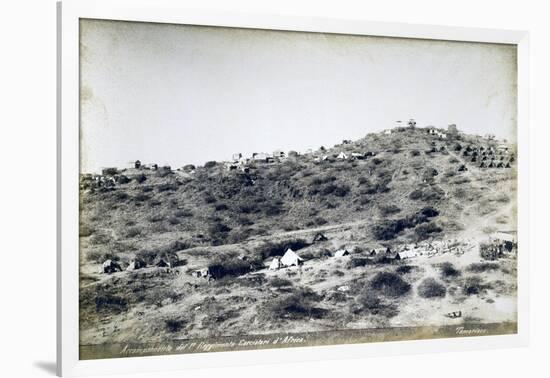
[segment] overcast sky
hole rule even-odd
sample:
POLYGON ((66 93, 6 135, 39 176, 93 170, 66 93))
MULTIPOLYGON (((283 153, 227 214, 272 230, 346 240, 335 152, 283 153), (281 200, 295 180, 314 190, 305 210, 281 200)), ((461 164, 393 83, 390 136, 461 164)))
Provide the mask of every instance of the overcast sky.
POLYGON ((464 132, 480 134, 492 133, 502 138, 514 139, 516 120, 516 50, 514 46, 504 45, 257 30, 110 21, 82 20, 81 28, 81 172, 91 172, 110 166, 124 167, 134 160, 171 165, 174 169, 188 163, 201 164, 209 160, 228 160, 233 152, 271 152, 277 149, 301 151, 323 145, 330 146, 344 139, 357 139, 368 133, 395 126, 395 121, 415 118, 420 126, 432 125, 443 127, 455 122, 464 132))

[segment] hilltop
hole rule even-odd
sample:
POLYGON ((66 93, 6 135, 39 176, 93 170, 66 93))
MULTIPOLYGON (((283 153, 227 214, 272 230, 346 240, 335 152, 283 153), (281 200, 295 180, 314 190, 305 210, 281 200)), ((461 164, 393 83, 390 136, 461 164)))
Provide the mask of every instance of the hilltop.
MULTIPOLYGON (((413 294, 425 277, 440 277, 448 294, 435 312, 440 314, 455 303, 478 308, 476 316, 481 318, 491 310, 489 302, 477 303, 479 297, 498 292, 498 296, 513 296, 515 263, 507 260, 488 270, 487 277, 506 283, 497 287, 482 280, 476 284, 479 291, 473 297, 460 291, 474 275, 442 276, 445 264, 453 264, 458 271, 480 262, 478 244, 495 231, 516 230, 516 172, 514 147, 490 138, 431 128, 402 127, 300 154, 294 152, 270 159, 205 163, 200 167, 188 166, 178 170, 144 167, 106 170, 103 175, 81 175, 81 307, 81 324, 84 340, 89 343, 103 342, 107 336, 119 340, 132 339, 135 328, 147 333, 149 338, 197 337, 205 332, 211 335, 267 332, 290 322, 295 330, 329 329, 336 324, 352 328, 396 324, 421 324, 422 319, 413 320, 412 312, 432 317, 434 303, 413 294), (474 247, 463 256, 439 256, 412 266, 402 262, 367 266, 359 261, 371 250, 398 250, 407 245, 426 243, 436 245, 450 240, 474 247), (366 298, 363 287, 376 287, 377 274, 395 274, 399 266, 410 266, 401 272, 404 293, 366 298), (292 269, 271 272, 265 269, 273 257, 280 255, 291 246, 306 262, 298 277, 292 269), (136 257, 146 262, 145 269, 108 275, 97 273, 106 259, 116 260, 123 270, 136 257), (193 271, 213 265, 223 266, 227 274, 212 283, 193 277, 193 271), (349 259, 335 262, 330 257, 338 247, 351 251, 349 259), (273 307, 273 297, 283 309, 295 300, 303 311, 289 313, 273 307), (159 258, 175 261, 173 269, 161 270, 153 265, 159 258), (328 240, 314 243, 314 236, 322 233, 328 240), (146 328, 140 322, 155 323, 158 327, 146 328), (103 337, 97 333, 98 324, 102 321, 103 337), (421 310, 410 307, 419 304, 430 308, 421 310)), ((514 320, 514 315, 502 313, 503 320, 514 320)), ((427 322, 443 321, 438 317, 427 322)))

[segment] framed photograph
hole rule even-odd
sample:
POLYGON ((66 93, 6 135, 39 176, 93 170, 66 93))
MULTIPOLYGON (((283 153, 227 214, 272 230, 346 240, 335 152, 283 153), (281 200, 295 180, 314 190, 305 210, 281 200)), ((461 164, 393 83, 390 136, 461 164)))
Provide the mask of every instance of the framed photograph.
POLYGON ((326 359, 358 358, 379 355, 526 346, 528 331, 528 113, 528 32, 401 24, 192 10, 179 7, 178 1, 110 1, 100 2, 64 2, 59 4, 58 178, 58 373, 65 375, 99 374, 326 359))

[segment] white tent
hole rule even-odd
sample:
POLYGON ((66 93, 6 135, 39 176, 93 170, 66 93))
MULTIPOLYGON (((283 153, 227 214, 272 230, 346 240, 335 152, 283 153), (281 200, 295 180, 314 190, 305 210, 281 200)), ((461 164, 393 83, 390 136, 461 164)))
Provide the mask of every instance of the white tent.
POLYGON ((279 258, 277 257, 275 257, 272 261, 268 269, 271 270, 277 270, 281 267, 281 263, 279 258))
POLYGON ((334 257, 337 257, 335 258, 346 256, 350 254, 346 249, 341 249, 337 251, 336 251, 334 255, 334 257))
POLYGON ((109 274, 122 271, 122 270, 119 264, 116 262, 110 259, 107 259, 102 265, 102 273, 107 273, 109 274))
POLYGON ((413 250, 407 250, 399 252, 398 251, 399 258, 402 259, 412 258, 417 256, 417 253, 413 250))
POLYGON ((146 266, 146 262, 140 259, 135 259, 131 261, 126 270, 129 271, 131 271, 143 268, 146 266))
POLYGON ((297 266, 301 264, 303 260, 303 259, 296 254, 293 250, 289 248, 281 259, 280 262, 283 266, 287 267, 292 266, 297 266))
POLYGON ((344 159, 344 160, 348 158, 348 157, 344 152, 340 152, 340 154, 338 154, 337 158, 340 159, 344 159))
POLYGON ((206 278, 210 275, 209 273, 209 269, 207 268, 201 268, 203 269, 195 270, 194 272, 194 276, 198 278, 206 278))

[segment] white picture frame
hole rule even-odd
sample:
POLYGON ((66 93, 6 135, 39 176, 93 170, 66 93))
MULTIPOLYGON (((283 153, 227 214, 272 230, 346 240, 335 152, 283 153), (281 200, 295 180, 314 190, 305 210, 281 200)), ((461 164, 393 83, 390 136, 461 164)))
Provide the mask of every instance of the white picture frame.
POLYGON ((529 344, 529 235, 528 214, 529 158, 528 133, 529 34, 524 31, 517 31, 371 22, 358 20, 307 18, 269 14, 250 14, 220 11, 205 11, 181 8, 177 0, 152 1, 148 0, 112 0, 108 1, 65 1, 58 4, 58 201, 57 299, 57 371, 60 376, 71 376, 176 370, 206 367, 235 366, 279 362, 356 358, 413 353, 430 353, 446 351, 461 351, 524 346, 529 344), (81 18, 118 20, 284 30, 475 42, 503 43, 517 45, 518 59, 518 136, 518 239, 522 249, 518 256, 518 334, 509 335, 329 346, 305 347, 248 351, 124 358, 79 361, 79 273, 78 249, 79 189, 78 185, 79 165, 79 22, 81 18))

